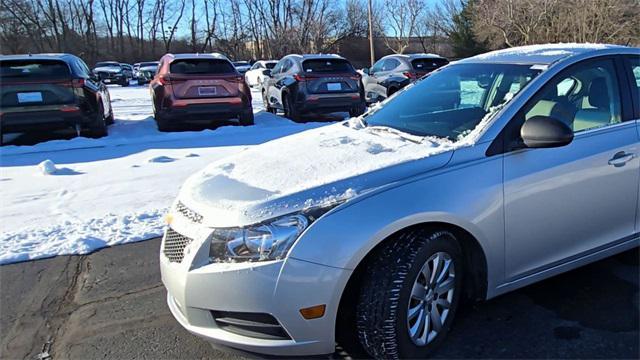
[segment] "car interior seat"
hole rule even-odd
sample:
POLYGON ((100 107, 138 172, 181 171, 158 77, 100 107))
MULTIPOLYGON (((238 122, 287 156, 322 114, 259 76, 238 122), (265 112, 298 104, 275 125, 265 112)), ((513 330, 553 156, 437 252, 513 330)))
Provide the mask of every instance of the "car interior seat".
POLYGON ((587 96, 583 101, 583 107, 576 113, 573 125, 574 131, 577 131, 605 126, 612 122, 612 117, 610 105, 610 101, 609 88, 605 77, 598 77, 593 79, 589 85, 587 96))

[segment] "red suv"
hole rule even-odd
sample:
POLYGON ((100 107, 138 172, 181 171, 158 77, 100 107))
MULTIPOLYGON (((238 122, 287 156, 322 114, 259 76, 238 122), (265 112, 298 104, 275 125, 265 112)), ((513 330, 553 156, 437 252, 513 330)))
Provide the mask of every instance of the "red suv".
POLYGON ((218 54, 166 54, 161 58, 157 73, 150 83, 154 114, 159 130, 164 131, 169 131, 180 125, 187 123, 210 123, 221 122, 236 118, 241 125, 252 125, 254 121, 250 90, 243 77, 225 56, 218 54))

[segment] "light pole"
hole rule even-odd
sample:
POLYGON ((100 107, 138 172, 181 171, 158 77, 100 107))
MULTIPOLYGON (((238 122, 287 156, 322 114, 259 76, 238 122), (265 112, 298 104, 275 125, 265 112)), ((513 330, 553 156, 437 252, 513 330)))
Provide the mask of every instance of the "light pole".
POLYGON ((372 10, 372 0, 368 0, 368 18, 369 34, 370 56, 370 57, 371 64, 372 68, 375 62, 374 43, 373 34, 373 30, 372 17, 373 19, 372 10))

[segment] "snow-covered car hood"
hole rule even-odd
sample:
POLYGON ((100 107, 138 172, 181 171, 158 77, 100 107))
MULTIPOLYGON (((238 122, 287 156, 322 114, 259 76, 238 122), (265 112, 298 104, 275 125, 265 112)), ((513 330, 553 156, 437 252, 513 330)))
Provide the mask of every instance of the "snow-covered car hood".
POLYGON ((413 175, 444 166, 449 160, 456 143, 441 139, 426 139, 419 143, 388 132, 350 126, 348 121, 299 133, 250 148, 232 156, 213 163, 187 179, 180 191, 177 201, 202 216, 204 225, 216 227, 245 226, 304 209, 347 200, 367 191, 413 175))

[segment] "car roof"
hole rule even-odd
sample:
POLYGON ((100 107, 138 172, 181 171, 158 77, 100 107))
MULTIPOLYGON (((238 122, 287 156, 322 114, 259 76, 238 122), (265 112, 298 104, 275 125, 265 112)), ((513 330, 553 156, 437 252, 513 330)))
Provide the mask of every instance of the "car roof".
POLYGON ((73 58, 77 58, 75 55, 66 53, 40 53, 38 54, 28 54, 6 55, 0 55, 0 60, 25 60, 29 59, 36 60, 68 60, 73 58))
POLYGON ((544 64, 548 65, 568 57, 586 54, 595 54, 613 49, 630 49, 629 47, 617 45, 603 44, 595 44, 561 43, 555 44, 531 45, 498 50, 478 55, 458 61, 458 63, 502 63, 525 64, 544 64))
POLYGON ((410 60, 422 58, 441 59, 445 59, 445 58, 437 54, 429 53, 414 53, 410 54, 394 54, 388 55, 382 58, 393 57, 397 57, 404 58, 410 60))
POLYGON ((345 58, 339 55, 335 54, 302 54, 304 55, 296 54, 292 54, 287 56, 288 57, 294 58, 301 61, 305 60, 314 59, 339 59, 346 60, 345 58))
POLYGON ((167 54, 164 56, 169 56, 173 58, 173 60, 182 59, 195 59, 199 58, 206 59, 218 59, 229 60, 227 57, 219 53, 181 53, 177 54, 167 54))

